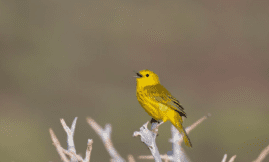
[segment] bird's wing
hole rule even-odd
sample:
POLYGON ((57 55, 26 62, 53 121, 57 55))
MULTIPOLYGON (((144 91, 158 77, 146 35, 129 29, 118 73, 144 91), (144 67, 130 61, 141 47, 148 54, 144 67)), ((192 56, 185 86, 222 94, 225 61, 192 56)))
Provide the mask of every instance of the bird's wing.
POLYGON ((157 101, 158 102, 163 104, 173 109, 178 112, 181 116, 185 116, 186 118, 186 113, 184 112, 184 108, 181 106, 179 101, 174 97, 171 94, 165 87, 160 84, 156 84, 158 85, 150 86, 145 87, 146 95, 151 98, 157 101))

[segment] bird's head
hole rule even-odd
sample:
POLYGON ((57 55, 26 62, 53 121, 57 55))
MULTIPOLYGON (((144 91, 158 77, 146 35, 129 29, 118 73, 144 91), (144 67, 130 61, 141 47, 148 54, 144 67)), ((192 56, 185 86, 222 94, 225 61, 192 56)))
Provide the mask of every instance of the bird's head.
POLYGON ((149 86, 153 85, 160 84, 159 78, 158 75, 151 71, 146 69, 147 70, 142 70, 138 72, 135 72, 137 76, 134 77, 136 77, 137 85, 138 86, 144 88, 145 86, 149 86))

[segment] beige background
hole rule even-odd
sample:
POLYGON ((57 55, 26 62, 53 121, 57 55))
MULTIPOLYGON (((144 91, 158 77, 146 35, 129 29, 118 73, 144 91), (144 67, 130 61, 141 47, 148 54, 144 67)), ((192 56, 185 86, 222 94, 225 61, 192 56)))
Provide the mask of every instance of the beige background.
MULTIPOLYGON (((54 130, 62 145, 66 148, 66 136, 59 119, 64 118, 69 126, 75 117, 78 117, 75 138, 77 152, 85 155, 87 138, 93 139, 92 162, 109 162, 109 156, 97 134, 86 122, 86 117, 91 117, 103 127, 107 123, 112 123, 112 140, 120 155, 126 159, 128 154, 132 154, 138 162, 147 160, 138 160, 137 156, 151 154, 145 145, 137 138, 132 137, 133 132, 139 129, 150 118, 137 102, 135 92, 136 82, 133 76, 133 70, 150 69, 159 75, 161 82, 184 106, 188 116, 183 125, 188 126, 208 113, 212 114, 211 118, 202 123, 189 136, 193 144, 193 149, 184 148, 190 159, 195 162, 220 161, 226 152, 229 157, 237 155, 236 161, 252 161, 258 156, 263 146, 269 145, 269 114, 268 110, 269 100, 269 1, 260 0, 142 0, 131 1, 127 0, 75 0, 0 0, 0 134, 0 147, 1 161, 13 162, 56 162, 61 161, 49 136, 49 127, 54 130), (260 141, 259 147, 254 145, 260 141)), ((172 148, 168 140, 171 136, 170 128, 171 124, 168 122, 161 126, 157 140, 160 153, 164 154, 172 148)))

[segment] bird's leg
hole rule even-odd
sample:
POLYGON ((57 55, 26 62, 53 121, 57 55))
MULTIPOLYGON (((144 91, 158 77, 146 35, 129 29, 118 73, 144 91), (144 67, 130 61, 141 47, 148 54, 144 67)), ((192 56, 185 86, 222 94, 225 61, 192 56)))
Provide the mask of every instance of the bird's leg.
POLYGON ((153 118, 152 118, 150 122, 151 124, 154 123, 160 123, 160 122, 156 120, 153 118))

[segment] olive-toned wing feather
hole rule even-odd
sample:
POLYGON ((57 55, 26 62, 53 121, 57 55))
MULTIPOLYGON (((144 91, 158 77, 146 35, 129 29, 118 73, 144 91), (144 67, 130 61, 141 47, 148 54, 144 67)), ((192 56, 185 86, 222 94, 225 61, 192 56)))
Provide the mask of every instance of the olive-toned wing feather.
POLYGON ((171 94, 165 87, 160 84, 156 84, 158 85, 148 86, 147 85, 144 89, 146 93, 146 97, 147 96, 154 99, 159 102, 173 109, 179 113, 181 117, 182 116, 185 116, 186 118, 186 113, 184 112, 184 108, 181 106, 179 101, 174 97, 171 94))

